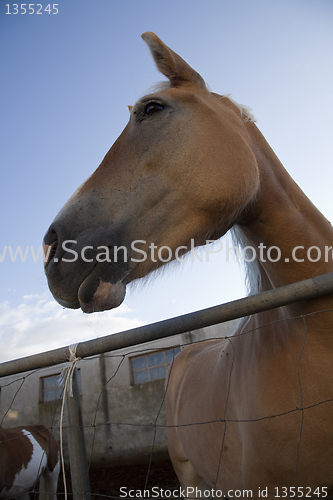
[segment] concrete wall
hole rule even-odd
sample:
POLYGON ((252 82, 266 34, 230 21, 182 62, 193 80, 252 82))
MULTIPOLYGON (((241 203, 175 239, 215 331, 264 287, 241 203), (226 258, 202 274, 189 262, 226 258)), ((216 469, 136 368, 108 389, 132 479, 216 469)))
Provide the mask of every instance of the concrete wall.
MULTIPOLYGON (((157 380, 134 386, 131 377, 130 356, 174 346, 185 346, 190 343, 210 338, 218 338, 231 334, 235 327, 235 321, 207 328, 177 336, 78 361, 77 366, 81 373, 81 403, 88 459, 91 465, 111 465, 129 463, 148 458, 152 451, 155 457, 162 457, 167 455, 167 441, 165 425, 164 392, 164 380, 157 380)), ((59 434, 62 400, 40 402, 40 378, 59 373, 68 365, 63 364, 32 372, 0 379, 1 394, 0 399, 0 419, 3 427, 41 423, 52 429, 55 436, 59 439, 59 434)), ((66 429, 63 442, 65 457, 68 461, 66 429)), ((63 424, 66 428, 66 417, 63 424)))

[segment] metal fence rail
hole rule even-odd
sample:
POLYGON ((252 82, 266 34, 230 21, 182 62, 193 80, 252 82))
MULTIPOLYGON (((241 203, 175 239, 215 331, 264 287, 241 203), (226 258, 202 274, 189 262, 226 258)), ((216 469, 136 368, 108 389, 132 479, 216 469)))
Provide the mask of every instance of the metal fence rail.
MULTIPOLYGON (((99 338, 79 343, 76 347, 76 356, 83 358, 168 337, 246 316, 301 301, 322 296, 333 292, 333 272, 244 298, 184 315, 99 338)), ((71 357, 71 345, 53 350, 6 362, 0 364, 0 377, 6 376, 46 367, 69 361, 71 357)))

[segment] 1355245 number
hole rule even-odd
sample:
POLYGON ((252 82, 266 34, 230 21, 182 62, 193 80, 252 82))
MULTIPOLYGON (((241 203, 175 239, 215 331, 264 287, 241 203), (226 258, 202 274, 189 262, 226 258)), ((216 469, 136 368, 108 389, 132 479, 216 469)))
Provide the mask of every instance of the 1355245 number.
POLYGON ((58 14, 59 10, 58 8, 58 4, 49 4, 45 7, 41 4, 19 4, 13 3, 15 4, 6 4, 6 14, 12 15, 19 14, 28 14, 30 15, 35 14, 40 15, 44 13, 53 14, 58 14))
POLYGON ((301 487, 285 487, 275 488, 275 498, 293 498, 295 497, 300 498, 304 497, 305 498, 323 498, 327 497, 328 493, 328 487, 320 487, 313 489, 309 487, 305 487, 299 486, 301 487))

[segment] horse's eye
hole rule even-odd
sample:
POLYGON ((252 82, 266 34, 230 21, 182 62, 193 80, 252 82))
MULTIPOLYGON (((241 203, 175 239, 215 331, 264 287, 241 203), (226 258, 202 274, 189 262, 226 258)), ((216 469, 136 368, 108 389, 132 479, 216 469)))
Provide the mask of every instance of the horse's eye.
POLYGON ((152 102, 148 104, 147 104, 145 108, 145 115, 151 116, 152 115, 164 109, 164 106, 156 102, 152 102))

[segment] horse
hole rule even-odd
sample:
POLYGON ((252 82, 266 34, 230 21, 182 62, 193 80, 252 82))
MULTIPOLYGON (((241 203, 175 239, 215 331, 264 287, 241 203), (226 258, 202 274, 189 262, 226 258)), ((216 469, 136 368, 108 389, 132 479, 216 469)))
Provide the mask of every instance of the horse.
MULTIPOLYGON (((259 130, 250 112, 230 98, 210 91, 201 75, 153 33, 148 31, 141 36, 149 47, 158 69, 168 80, 130 106, 130 120, 95 171, 77 190, 56 216, 44 238, 45 270, 51 292, 60 305, 89 313, 117 307, 124 299, 127 285, 155 271, 169 260, 180 261, 193 244, 197 247, 219 239, 230 229, 242 252, 247 267, 251 294, 283 286, 333 271, 332 248, 333 231, 330 223, 311 202, 285 169, 259 130)), ((333 490, 333 407, 332 392, 333 298, 331 294, 242 318, 233 336, 190 345, 176 356, 167 377, 165 397, 169 453, 185 496, 192 497, 220 496, 246 498, 296 496, 326 497, 333 490)))
POLYGON ((0 427, 0 499, 20 498, 20 500, 29 500, 29 491, 34 488, 38 480, 42 480, 46 495, 46 500, 56 500, 56 496, 60 467, 60 463, 58 445, 56 440, 50 431, 44 425, 31 425, 12 428, 6 428, 0 427))

